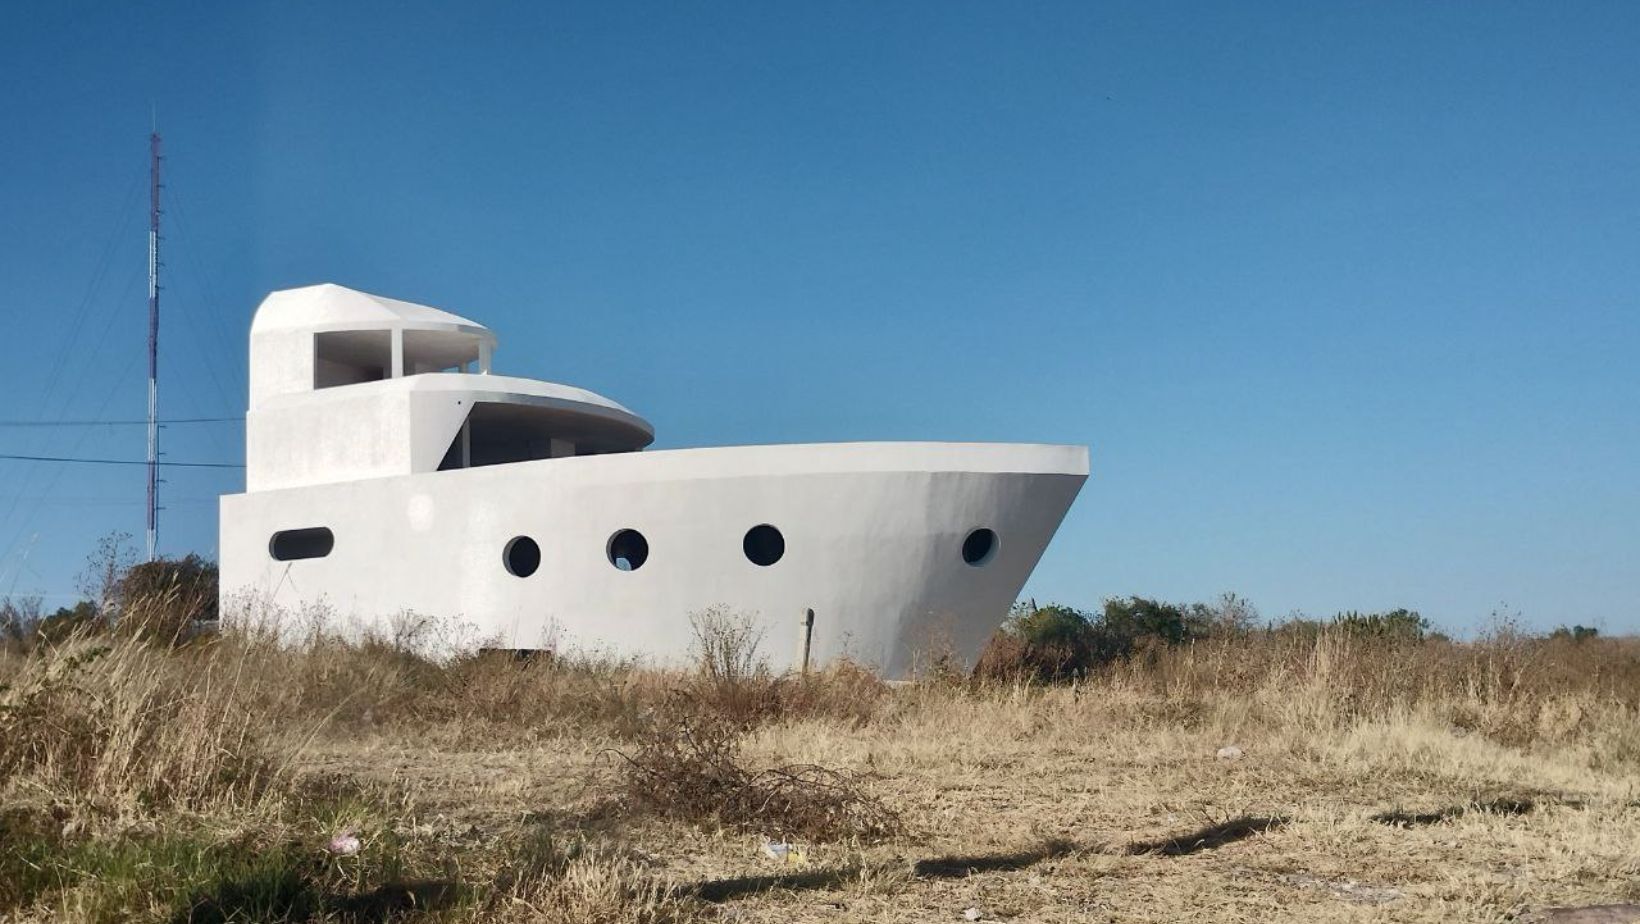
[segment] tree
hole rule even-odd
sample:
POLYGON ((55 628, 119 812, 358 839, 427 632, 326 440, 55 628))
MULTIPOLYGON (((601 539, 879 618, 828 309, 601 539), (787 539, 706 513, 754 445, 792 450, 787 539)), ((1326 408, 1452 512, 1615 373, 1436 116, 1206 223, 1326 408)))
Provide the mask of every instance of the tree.
POLYGON ((179 559, 162 558, 129 567, 116 584, 114 594, 119 614, 117 629, 140 634, 146 634, 163 641, 177 641, 187 638, 200 623, 218 619, 219 566, 192 553, 179 559))
POLYGON ((1417 612, 1402 607, 1383 613, 1365 613, 1350 611, 1335 615, 1332 621, 1332 627, 1354 635, 1404 641, 1424 641, 1431 631, 1431 623, 1417 612))
POLYGON ((1059 605, 1038 606, 1033 602, 1015 604, 1006 621, 983 650, 975 667, 975 676, 1001 680, 1030 680, 1052 682, 1070 679, 1084 675, 1094 662, 1094 630, 1088 615, 1072 608, 1059 605))
POLYGON ((7 597, 0 600, 0 635, 7 644, 26 648, 31 643, 41 617, 41 600, 38 596, 18 598, 7 597))
POLYGON ((1201 613, 1184 606, 1136 596, 1124 598, 1111 598, 1105 602, 1102 615, 1095 627, 1096 658, 1103 663, 1131 655, 1141 644, 1172 646, 1205 635, 1201 613))
POLYGON ((118 587, 125 574, 136 562, 135 550, 131 545, 131 534, 121 531, 113 531, 99 539, 96 549, 87 557, 86 565, 76 581, 79 592, 94 603, 99 613, 105 616, 113 615, 118 587))
POLYGON ((16 600, 9 598, 0 601, 0 638, 5 644, 23 651, 28 651, 40 644, 56 645, 78 632, 99 630, 104 623, 95 604, 88 600, 79 601, 72 607, 61 607, 49 614, 44 614, 38 596, 16 600))
POLYGON ((104 625, 104 621, 95 604, 88 600, 81 600, 72 607, 61 607, 39 621, 35 634, 35 640, 55 645, 77 633, 99 631, 104 625))
POLYGON ((1215 603, 1206 605, 1194 604, 1192 610, 1197 612, 1197 631, 1202 635, 1215 638, 1245 636, 1255 630, 1260 625, 1260 614, 1251 602, 1232 592, 1225 592, 1215 603))

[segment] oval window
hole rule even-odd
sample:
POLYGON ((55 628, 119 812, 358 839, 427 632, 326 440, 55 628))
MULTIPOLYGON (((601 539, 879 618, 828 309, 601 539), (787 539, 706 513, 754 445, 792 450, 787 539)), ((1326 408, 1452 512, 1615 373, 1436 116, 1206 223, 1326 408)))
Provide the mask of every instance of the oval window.
POLYGON ((508 542, 504 550, 503 560, 505 568, 511 574, 521 578, 530 577, 538 568, 541 561, 541 551, 537 543, 529 536, 518 536, 508 542))
POLYGON ((328 557, 334 546, 334 537, 330 528, 316 527, 275 532, 270 540, 269 547, 270 555, 277 561, 288 561, 328 557))
POLYGON ((962 556, 964 561, 971 566, 979 566, 988 562, 995 554, 998 544, 998 537, 992 529, 980 528, 973 531, 967 536, 962 545, 962 556))
POLYGON ((609 541, 606 551, 610 563, 620 571, 634 571, 643 566, 649 553, 648 543, 644 536, 636 530, 628 528, 616 532, 609 541))
POLYGON ((748 560, 759 566, 769 566, 779 561, 784 556, 785 544, 783 536, 779 529, 769 524, 761 524, 750 529, 745 535, 743 542, 743 551, 748 560))

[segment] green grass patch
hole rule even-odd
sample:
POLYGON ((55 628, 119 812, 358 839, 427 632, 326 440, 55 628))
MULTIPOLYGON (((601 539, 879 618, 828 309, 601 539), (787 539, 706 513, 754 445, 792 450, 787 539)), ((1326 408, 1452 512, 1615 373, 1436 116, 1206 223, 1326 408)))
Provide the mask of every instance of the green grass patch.
POLYGON ((417 869, 443 869, 443 865, 425 857, 412 858, 403 840, 388 832, 368 831, 365 849, 355 856, 335 857, 323 850, 328 834, 306 838, 213 840, 203 831, 173 830, 149 835, 83 839, 63 837, 59 824, 49 814, 29 815, 14 811, 0 818, 0 916, 21 913, 48 919, 63 916, 93 922, 149 921, 206 924, 324 920, 381 921, 404 919, 464 902, 467 890, 447 877, 417 875, 417 869))

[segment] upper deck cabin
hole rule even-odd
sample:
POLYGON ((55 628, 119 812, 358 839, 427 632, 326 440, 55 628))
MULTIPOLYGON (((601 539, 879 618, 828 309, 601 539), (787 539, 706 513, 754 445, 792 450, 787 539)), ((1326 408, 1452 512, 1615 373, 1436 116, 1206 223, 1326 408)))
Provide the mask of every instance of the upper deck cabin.
POLYGON ((247 491, 534 460, 641 450, 653 440, 653 429, 645 420, 607 398, 571 386, 491 374, 496 336, 480 324, 441 310, 328 284, 275 292, 262 302, 251 325, 247 427, 247 491))

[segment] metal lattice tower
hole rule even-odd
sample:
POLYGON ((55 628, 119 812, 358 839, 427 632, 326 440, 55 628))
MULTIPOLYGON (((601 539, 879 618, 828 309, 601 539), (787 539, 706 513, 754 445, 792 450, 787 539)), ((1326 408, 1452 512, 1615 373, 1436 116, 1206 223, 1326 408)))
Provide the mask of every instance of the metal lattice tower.
POLYGON ((158 510, 157 483, 158 449, 157 386, 159 317, 159 250, 161 138, 156 129, 150 133, 150 181, 148 323, 148 360, 146 534, 147 561, 153 561, 157 556, 158 510))

